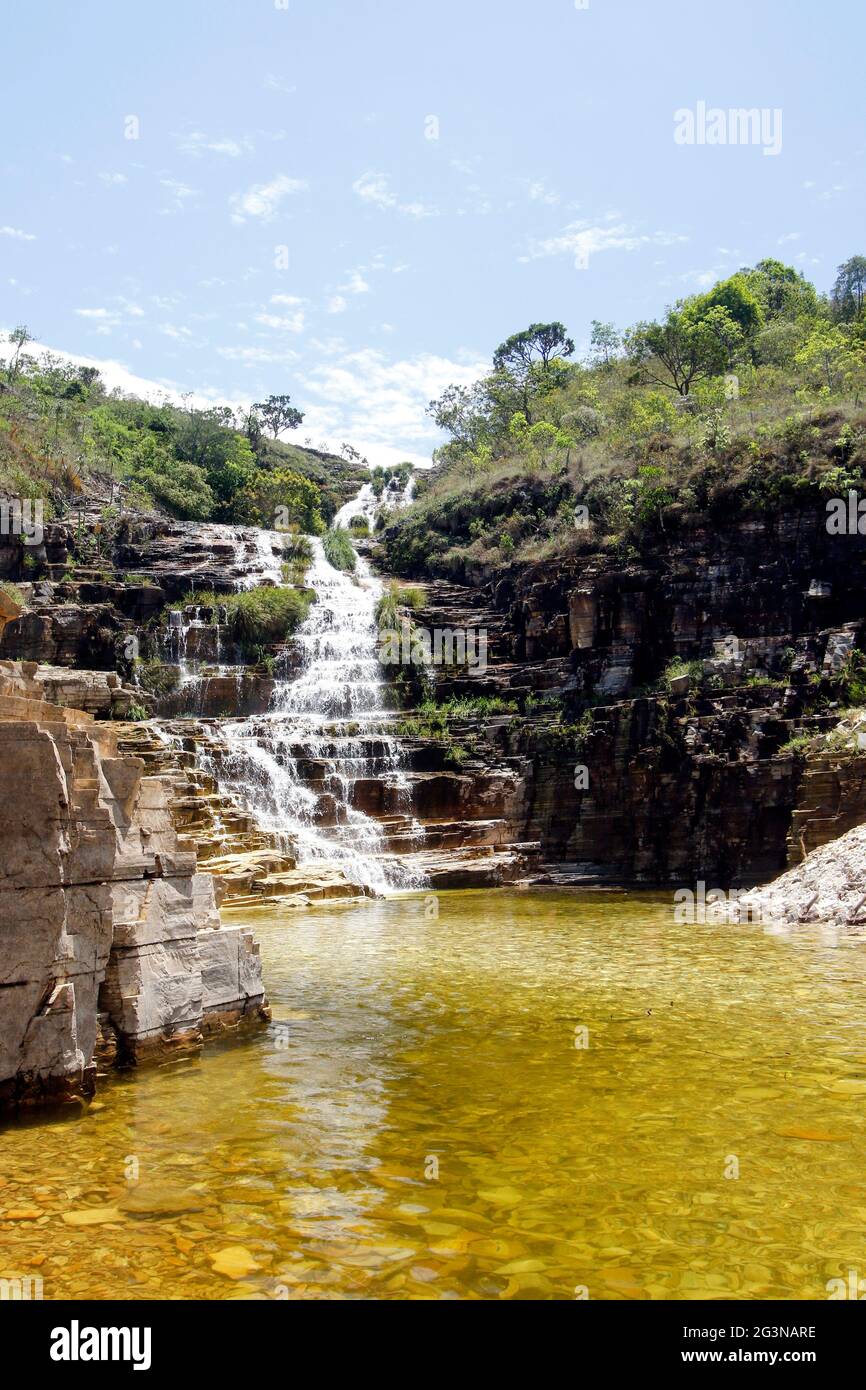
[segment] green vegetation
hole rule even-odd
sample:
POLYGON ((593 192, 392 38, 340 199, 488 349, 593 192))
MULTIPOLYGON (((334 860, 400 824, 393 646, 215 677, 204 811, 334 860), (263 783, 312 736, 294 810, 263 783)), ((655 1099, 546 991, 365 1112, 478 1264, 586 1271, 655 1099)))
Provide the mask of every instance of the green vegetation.
POLYGON ((660 684, 662 690, 670 692, 671 685, 674 680, 687 676, 692 685, 700 685, 704 680, 704 664, 700 659, 686 662, 678 658, 672 661, 666 668, 663 673, 660 684))
POLYGON ((156 658, 135 660, 133 667, 134 679, 140 688, 155 696, 164 696, 173 692, 179 684, 179 672, 176 666, 169 665, 156 658))
POLYGON ((0 581, 0 590, 8 596, 11 600, 22 608, 26 608, 26 603, 23 592, 18 585, 8 581, 0 581))
POLYGON ((417 586, 407 586, 391 581, 377 602, 375 610, 376 621, 380 631, 393 631, 399 629, 401 618, 406 610, 411 612, 423 607, 425 600, 424 590, 417 586))
POLYGON ((180 519, 222 521, 320 533, 336 510, 368 475, 356 457, 350 461, 319 450, 284 444, 277 436, 304 419, 286 396, 274 396, 239 416, 226 407, 202 408, 149 403, 105 388, 95 368, 80 367, 47 354, 38 362, 26 351, 32 335, 22 324, 9 335, 6 359, 0 362, 0 492, 43 501, 46 516, 67 514, 96 481, 127 509, 161 509, 180 519))
POLYGON ((355 571, 357 563, 357 557, 348 532, 343 527, 332 527, 324 534, 323 543, 325 554, 328 561, 333 567, 351 573, 355 571))
POLYGON ((302 585, 307 571, 313 559, 313 550, 309 538, 304 535, 296 535, 286 538, 285 559, 281 569, 284 583, 297 586, 302 585))
POLYGON ((621 333, 611 324, 594 321, 589 355, 583 363, 574 362, 574 344, 562 323, 534 324, 495 349, 492 373, 470 387, 450 386, 429 410, 446 439, 412 506, 386 521, 380 535, 384 562, 393 572, 408 576, 488 577, 506 565, 602 548, 626 562, 664 545, 681 527, 794 508, 824 508, 827 499, 866 486, 866 257, 854 257, 841 266, 831 295, 823 296, 793 267, 768 258, 673 306, 657 322, 641 322, 621 333))
POLYGON ((314 596, 311 589, 261 587, 240 593, 220 594, 210 591, 191 592, 182 602, 182 606, 191 605, 225 610, 229 637, 240 646, 246 656, 262 661, 265 647, 284 642, 292 635, 306 618, 314 596))
POLYGON ((418 709, 401 723, 399 732, 408 736, 450 740, 452 723, 468 720, 484 719, 497 714, 515 713, 518 707, 516 702, 494 697, 452 697, 440 703, 428 698, 419 705, 418 709))

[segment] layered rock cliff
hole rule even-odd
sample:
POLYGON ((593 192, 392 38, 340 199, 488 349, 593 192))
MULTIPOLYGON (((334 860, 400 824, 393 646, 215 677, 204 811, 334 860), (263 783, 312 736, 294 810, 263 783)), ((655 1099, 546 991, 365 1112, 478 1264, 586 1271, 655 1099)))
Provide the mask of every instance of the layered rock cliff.
POLYGON ((116 730, 84 712, 50 703, 44 697, 50 688, 35 666, 4 662, 0 663, 0 1059, 0 1103, 24 1104, 93 1094, 98 1065, 136 1062, 182 1048, 199 1048, 206 1033, 254 1024, 268 1016, 257 949, 249 931, 221 926, 211 877, 197 873, 195 854, 181 848, 170 818, 168 788, 159 776, 147 776, 141 759, 118 755, 116 730))

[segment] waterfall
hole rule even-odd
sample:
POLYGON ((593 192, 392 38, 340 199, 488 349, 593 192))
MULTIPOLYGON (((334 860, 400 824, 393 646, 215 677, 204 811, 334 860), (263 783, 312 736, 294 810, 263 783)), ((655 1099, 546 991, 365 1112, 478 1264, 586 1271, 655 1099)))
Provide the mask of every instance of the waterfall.
POLYGON ((387 847, 386 830, 378 819, 354 804, 360 788, 376 803, 385 788, 393 788, 397 805, 389 808, 392 820, 420 831, 409 815, 410 785, 401 764, 399 742, 388 730, 394 716, 378 657, 378 634, 375 609, 383 588, 361 556, 354 576, 335 570, 327 561, 321 539, 312 538, 313 559, 306 581, 318 597, 294 640, 301 653, 300 671, 291 679, 279 679, 269 714, 221 724, 219 742, 202 746, 199 756, 206 770, 253 815, 259 828, 274 835, 294 853, 300 866, 319 860, 337 864, 349 880, 377 892, 421 886, 420 881, 387 847))

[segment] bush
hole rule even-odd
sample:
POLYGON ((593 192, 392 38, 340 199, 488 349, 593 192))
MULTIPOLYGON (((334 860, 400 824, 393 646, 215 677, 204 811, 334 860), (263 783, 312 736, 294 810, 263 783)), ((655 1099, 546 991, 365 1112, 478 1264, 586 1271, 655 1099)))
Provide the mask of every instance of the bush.
POLYGON ((307 616, 314 596, 311 590, 295 588, 275 588, 263 586, 249 591, 229 594, 217 594, 211 591, 194 593, 187 596, 182 606, 195 605, 206 608, 224 608, 230 638, 240 646, 245 654, 260 659, 263 647, 283 642, 296 631, 307 616))
POLYGON ((136 661, 134 668, 134 675, 138 684, 142 689, 155 696, 164 696, 171 693, 176 689, 179 682, 179 673, 175 667, 167 665, 157 658, 136 661))
POLYGON ((357 563, 357 557, 348 533, 345 529, 337 527, 329 530, 324 534, 323 541, 325 555, 329 563, 335 568, 351 573, 355 571, 357 563))
POLYGON ((301 585, 308 569, 313 559, 313 549, 309 538, 305 535, 295 535, 287 539, 285 551, 285 560, 282 567, 284 582, 288 584, 301 585))

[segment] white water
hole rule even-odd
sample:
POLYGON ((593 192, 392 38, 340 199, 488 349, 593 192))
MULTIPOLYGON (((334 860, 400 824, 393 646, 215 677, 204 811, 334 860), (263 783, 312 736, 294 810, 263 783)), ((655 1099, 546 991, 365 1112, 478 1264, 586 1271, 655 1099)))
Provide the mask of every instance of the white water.
POLYGON ((209 773, 253 815, 259 827, 280 837, 291 847, 300 866, 321 860, 338 864, 349 880, 378 892, 420 885, 397 857, 384 853, 384 833, 379 821, 352 806, 354 784, 364 778, 379 778, 395 789, 404 809, 392 808, 390 814, 406 816, 408 782, 400 767, 399 742, 386 731, 392 715, 377 653, 379 639, 374 608, 383 588, 360 556, 355 577, 336 570, 327 562, 321 540, 313 538, 313 561, 305 580, 318 597, 295 639, 302 651, 301 673, 278 683, 270 714, 221 725, 222 744, 203 754, 209 773), (321 780, 306 786, 302 763, 321 760, 321 780))
POLYGON ((353 518, 362 517, 366 520, 372 534, 379 511, 386 514, 395 511, 409 504, 413 498, 418 484, 413 471, 403 488, 388 485, 384 488, 379 498, 375 496, 371 482, 362 485, 357 495, 343 506, 337 513, 334 519, 334 526, 348 528, 353 518))

